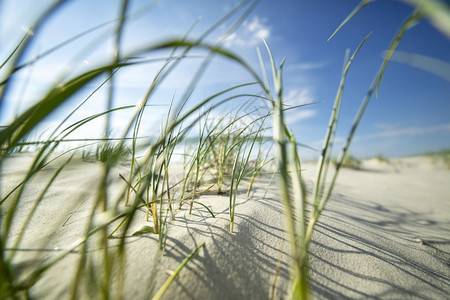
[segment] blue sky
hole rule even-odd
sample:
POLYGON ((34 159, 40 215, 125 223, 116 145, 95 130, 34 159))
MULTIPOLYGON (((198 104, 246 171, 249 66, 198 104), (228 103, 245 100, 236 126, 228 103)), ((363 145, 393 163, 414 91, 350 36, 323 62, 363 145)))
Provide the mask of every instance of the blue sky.
MULTIPOLYGON (((375 1, 364 8, 331 40, 326 41, 340 23, 360 1, 356 0, 275 1, 261 0, 238 29, 227 38, 223 46, 238 54, 259 71, 256 47, 260 48, 267 63, 268 59, 261 38, 266 39, 278 63, 286 56, 284 72, 284 95, 288 104, 320 103, 288 112, 287 119, 299 142, 319 148, 325 131, 340 78, 346 48, 353 51, 369 32, 374 32, 361 50, 350 70, 344 92, 342 112, 337 138, 338 147, 349 130, 355 114, 371 82, 382 62, 384 54, 402 22, 413 11, 412 7, 400 1, 388 0, 375 1)), ((377 98, 372 99, 358 131, 350 152, 359 157, 378 155, 399 156, 450 148, 450 38, 423 20, 406 33, 398 49, 403 52, 423 55, 439 59, 440 70, 448 79, 443 78, 404 63, 391 62, 387 69, 377 98)), ((136 0, 131 2, 129 13, 136 13, 127 24, 123 48, 125 52, 166 39, 183 36, 191 25, 196 23, 189 35, 194 39, 241 2, 232 0, 228 1, 150 1, 136 0)), ((60 49, 31 67, 18 73, 1 107, 0 116, 2 125, 8 123, 16 113, 32 103, 66 71, 77 73, 97 65, 111 55, 111 32, 114 27, 112 23, 60 49)), ((98 1, 79 0, 67 2, 36 34, 26 57, 32 58, 72 36, 117 17, 120 1, 98 1)), ((2 62, 34 19, 51 1, 20 1, 2 0, 0 4, 0 55, 2 62)), ((192 98, 200 98, 229 87, 252 79, 241 67, 224 59, 216 58, 211 61, 192 98)), ((116 81, 115 106, 134 104, 141 99, 160 63, 154 63, 131 68, 120 72, 116 81)), ((201 58, 192 58, 181 63, 159 87, 150 103, 167 104, 173 95, 180 98, 201 58)), ((54 127, 65 114, 94 88, 98 81, 79 93, 68 105, 43 123, 41 129, 54 127)), ((105 91, 101 91, 74 116, 74 121, 104 109, 105 91)), ((167 106, 150 107, 143 129, 158 134, 160 120, 167 106)), ((236 16, 215 30, 207 39, 211 43, 217 42, 236 18, 236 16)), ((90 137, 102 131, 100 122, 79 131, 78 136, 90 137)), ((127 112, 115 115, 113 129, 117 132, 127 123, 127 112)), ((304 149, 304 157, 316 156, 314 152, 304 149)), ((158 52, 148 57, 163 57, 168 53, 158 52)), ((203 56, 205 52, 198 51, 194 53, 203 56)))

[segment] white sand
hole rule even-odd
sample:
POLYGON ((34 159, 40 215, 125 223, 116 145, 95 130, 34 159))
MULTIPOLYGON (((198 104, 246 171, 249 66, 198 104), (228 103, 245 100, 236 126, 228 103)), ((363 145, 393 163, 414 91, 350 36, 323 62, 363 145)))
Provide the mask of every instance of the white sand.
MULTIPOLYGON (((400 299, 409 298, 444 299, 450 295, 450 171, 430 162, 428 158, 420 157, 397 160, 389 165, 374 160, 365 162, 363 171, 343 170, 332 198, 316 229, 311 246, 311 281, 316 299, 355 298, 383 298, 400 299)), ((217 218, 212 218, 204 208, 197 205, 190 216, 187 206, 176 214, 176 220, 170 223, 165 253, 162 257, 158 250, 157 235, 127 236, 126 241, 126 261, 124 299, 149 299, 168 277, 166 270, 173 270, 200 243, 205 242, 205 246, 185 267, 166 293, 164 299, 270 299, 274 282, 276 286, 275 299, 286 298, 289 285, 289 265, 288 244, 284 242, 285 236, 282 206, 277 195, 276 177, 269 186, 270 176, 258 179, 250 198, 245 196, 246 183, 241 184, 243 189, 236 206, 235 233, 228 233, 228 197, 208 193, 197 199, 214 210, 217 218), (279 258, 281 256, 279 276, 274 280, 279 258)), ((60 175, 47 193, 31 223, 26 227, 25 236, 13 261, 13 266, 24 276, 47 259, 59 254, 82 234, 95 195, 96 177, 101 173, 101 165, 76 159, 60 175), (66 225, 61 226, 73 212, 66 225)), ((80 253, 73 252, 49 269, 30 291, 30 295, 37 298, 58 299, 68 297, 80 253)), ((30 182, 22 196, 13 228, 6 245, 10 250, 28 210, 56 168, 51 166, 30 182)), ((2 196, 19 182, 32 158, 25 154, 5 161, 1 172, 2 196)), ((118 173, 127 174, 127 165, 113 169, 110 181, 112 195, 117 195, 124 183, 118 177, 118 173)), ((140 211, 136 217, 130 232, 145 224, 145 213, 140 211)), ((305 164, 304 176, 309 184, 314 176, 314 165, 305 164)), ((7 201, 2 206, 2 223, 6 208, 11 204, 7 201)), ((109 244, 112 250, 118 241, 113 239, 109 244)), ((99 250, 93 246, 93 253, 99 250)))

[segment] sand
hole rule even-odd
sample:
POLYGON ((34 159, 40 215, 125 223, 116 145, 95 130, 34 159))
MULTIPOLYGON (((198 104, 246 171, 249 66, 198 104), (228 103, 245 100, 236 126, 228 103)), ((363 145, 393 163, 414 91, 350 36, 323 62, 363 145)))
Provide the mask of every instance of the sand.
MULTIPOLYGON (((365 299, 369 298, 390 299, 446 299, 450 293, 450 170, 426 157, 393 159, 388 164, 374 159, 364 161, 362 170, 344 169, 340 175, 335 191, 314 233, 310 251, 310 277, 315 299, 365 299)), ((266 175, 258 179, 250 196, 246 196, 247 181, 243 183, 237 202, 234 233, 229 232, 228 196, 209 192, 196 199, 212 209, 216 217, 212 217, 205 208, 197 205, 190 215, 187 206, 176 212, 176 220, 169 222, 166 245, 163 256, 158 249, 158 236, 153 234, 131 236, 132 231, 146 224, 145 212, 139 211, 126 238, 126 260, 124 289, 122 295, 124 299, 150 299, 180 262, 201 243, 206 244, 185 267, 164 295, 164 299, 272 299, 284 299, 288 296, 290 262, 288 245, 285 241, 283 210, 277 191, 277 180, 266 175)), ((25 228, 25 233, 11 264, 21 278, 49 259, 58 255, 81 236, 86 225, 101 171, 101 165, 76 158, 60 174, 43 199, 30 223, 25 228)), ((29 292, 30 296, 39 299, 61 299, 69 297, 76 264, 80 258, 79 247, 45 272, 29 292)), ((36 198, 58 166, 57 161, 31 180, 21 198, 12 230, 6 242, 6 255, 11 252, 26 215, 36 198)), ((1 198, 22 179, 33 154, 20 154, 5 160, 1 172, 1 198)), ((109 182, 111 196, 119 196, 124 184, 117 174, 127 174, 128 165, 120 165, 112 170, 109 182)), ((305 163, 303 175, 310 186, 314 175, 314 164, 305 163)), ((81 286, 79 298, 88 298, 93 292, 81 286)), ((89 251, 101 253, 102 249, 91 242, 89 251)), ((118 242, 116 238, 108 242, 112 254, 118 242)), ((2 206, 2 223, 6 209, 10 204, 7 200, 2 206)))

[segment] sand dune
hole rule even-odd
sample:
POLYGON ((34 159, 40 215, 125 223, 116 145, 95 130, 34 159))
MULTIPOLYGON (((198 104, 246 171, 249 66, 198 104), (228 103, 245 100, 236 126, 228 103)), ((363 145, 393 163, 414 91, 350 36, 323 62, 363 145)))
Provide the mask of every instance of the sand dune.
MULTIPOLYGON (((315 299, 351 298, 356 299, 378 298, 402 299, 407 298, 444 299, 450 295, 450 208, 449 193, 450 171, 425 157, 394 159, 389 164, 373 160, 364 161, 362 170, 343 170, 332 198, 315 231, 311 246, 310 276, 315 299)), ((276 177, 272 182, 270 175, 259 178, 250 196, 245 195, 246 183, 242 183, 242 191, 237 199, 235 233, 229 233, 228 197, 208 192, 198 198, 216 214, 215 219, 201 206, 195 206, 191 215, 187 206, 176 212, 176 219, 169 222, 165 252, 162 256, 158 248, 158 236, 153 234, 131 236, 132 231, 147 223, 144 211, 139 211, 126 238, 126 260, 124 289, 122 295, 124 299, 149 299, 168 277, 167 271, 173 270, 199 243, 206 242, 204 246, 186 266, 172 284, 165 295, 164 299, 271 299, 284 299, 288 296, 290 263, 288 245, 285 241, 283 209, 278 196, 276 177)), ((12 262, 16 272, 25 278, 28 272, 58 254, 79 238, 85 230, 101 166, 97 163, 88 163, 75 158, 61 173, 44 197, 30 223, 26 225, 24 238, 17 246, 17 253, 12 262)), ((30 291, 30 296, 40 299, 60 299, 69 296, 81 248, 79 247, 45 272, 30 291)), ((47 168, 32 179, 22 195, 6 246, 6 255, 16 248, 14 241, 22 229, 21 225, 38 194, 56 169, 56 165, 47 168)), ((2 197, 22 179, 32 155, 20 155, 7 159, 3 164, 1 176, 2 183, 1 190, 2 197)), ((125 184, 118 177, 119 173, 126 174, 129 167, 125 165, 114 168, 109 182, 111 195, 119 196, 125 184)), ((310 186, 314 175, 314 165, 305 163, 303 175, 310 186)), ((81 299, 92 293, 88 288, 81 288, 81 299)), ((12 204, 6 201, 1 212, 3 223, 5 211, 12 204)), ((110 239, 109 246, 112 250, 118 243, 118 239, 110 239)), ((102 250, 93 244, 89 249, 94 253, 102 250)))

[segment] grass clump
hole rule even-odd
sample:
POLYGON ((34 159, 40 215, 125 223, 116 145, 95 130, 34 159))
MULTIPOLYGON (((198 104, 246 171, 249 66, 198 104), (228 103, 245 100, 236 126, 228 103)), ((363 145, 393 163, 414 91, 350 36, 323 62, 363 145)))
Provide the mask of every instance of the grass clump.
POLYGON ((126 162, 130 160, 130 152, 124 143, 115 143, 111 141, 107 141, 102 143, 98 143, 96 149, 81 149, 81 158, 86 161, 96 161, 100 162, 105 163, 112 160, 119 162, 126 162))
POLYGON ((438 164, 442 164, 448 169, 450 169, 450 149, 445 149, 440 151, 434 152, 428 152, 424 154, 426 156, 431 158, 433 163, 438 164))
POLYGON ((378 154, 375 158, 378 162, 388 164, 392 163, 391 162, 387 157, 382 154, 378 154))
MULTIPOLYGON (((201 99, 193 106, 185 106, 214 53, 237 63, 252 73, 247 64, 235 54, 222 49, 220 44, 210 45, 202 42, 208 35, 231 17, 237 15, 237 19, 230 27, 230 32, 239 25, 254 5, 240 4, 195 40, 183 38, 145 45, 126 54, 121 50, 121 41, 125 32, 123 28, 128 19, 128 1, 121 1, 118 18, 114 23, 114 29, 111 35, 114 45, 114 55, 109 60, 77 75, 63 74, 61 82, 49 87, 44 96, 0 130, 0 165, 8 158, 9 153, 25 150, 22 145, 26 142, 37 150, 34 161, 22 182, 10 191, 1 199, 0 274, 0 298, 15 298, 28 293, 42 278, 45 273, 76 249, 80 255, 75 264, 68 297, 76 298, 83 294, 83 282, 89 282, 91 297, 108 299, 114 295, 121 296, 126 252, 125 240, 140 209, 145 208, 154 226, 143 226, 136 234, 157 233, 160 247, 164 248, 166 221, 175 208, 174 202, 182 203, 183 197, 175 191, 177 184, 170 181, 170 165, 175 148, 187 140, 188 132, 198 124, 205 126, 195 115, 204 107, 210 107, 211 111, 234 99, 249 97, 249 92, 240 94, 239 90, 256 84, 251 82, 236 85, 201 99), (78 151, 80 147, 73 148, 61 154, 59 146, 71 134, 89 125, 92 121, 101 118, 105 120, 103 136, 93 141, 98 146, 94 151, 84 150, 82 158, 99 160, 101 170, 92 200, 92 206, 87 211, 86 226, 79 239, 51 257, 32 267, 29 274, 19 280, 13 263, 17 253, 4 248, 23 239, 26 232, 21 230, 14 242, 11 238, 13 226, 18 220, 17 212, 23 201, 22 196, 31 179, 40 175, 42 170, 55 162, 55 156, 65 161, 48 183, 47 187, 52 186, 57 176, 68 164, 72 156, 65 158, 69 153, 78 151), (159 137, 147 142, 146 148, 140 154, 137 146, 144 114, 150 98, 161 83, 193 49, 206 52, 204 60, 195 73, 189 86, 181 97, 180 104, 170 109, 159 137), (169 50, 168 57, 159 60, 164 62, 142 98, 130 107, 114 107, 113 97, 117 72, 147 62, 141 58, 169 50), (97 83, 100 78, 107 78, 93 89, 92 95, 103 88, 108 90, 105 111, 71 123, 73 116, 91 97, 81 100, 48 137, 39 141, 25 141, 41 122, 76 98, 79 91, 97 83), (119 196, 110 194, 111 178, 118 163, 124 159, 130 162, 129 174, 121 176, 122 190, 119 196), (132 108, 133 112, 118 137, 112 137, 110 133, 111 121, 113 112, 132 108), (113 280, 117 280, 116 291, 112 290, 113 280), (114 236, 118 242, 111 248, 114 236)), ((0 104, 4 99, 15 72, 31 66, 33 62, 23 62, 22 58, 34 37, 26 34, 13 51, 1 64, 3 78, 0 84, 0 104)), ((193 170, 183 181, 188 185, 194 175, 192 201, 197 193, 196 189, 203 166, 202 160, 206 152, 207 139, 201 138, 193 170)), ((38 27, 58 9, 63 1, 59 1, 44 12, 34 25, 38 27)), ((39 206, 46 190, 37 198, 25 223, 29 222, 39 206)), ((180 265, 179 271, 203 244, 180 265)), ((161 296, 173 278, 156 295, 161 296)), ((55 48, 63 47, 68 41, 55 48)), ((208 134, 205 127, 201 131, 208 134)), ((191 201, 191 205, 199 202, 191 201)))
POLYGON ((333 111, 331 115, 328 129, 324 139, 322 154, 318 162, 318 170, 313 190, 311 216, 307 217, 306 206, 308 202, 306 188, 301 175, 301 160, 297 148, 297 142, 295 136, 285 123, 284 118, 283 87, 282 76, 283 60, 278 69, 268 46, 267 48, 272 66, 273 84, 275 91, 271 94, 267 77, 265 83, 266 90, 273 104, 273 124, 274 128, 273 137, 277 153, 277 160, 279 175, 279 182, 280 192, 285 211, 288 239, 294 263, 291 269, 291 289, 289 297, 293 299, 308 299, 311 294, 308 276, 309 248, 315 226, 329 199, 338 173, 343 163, 346 152, 338 158, 331 184, 326 181, 327 171, 331 162, 332 145, 337 126, 337 122, 341 104, 342 93, 346 75, 353 60, 359 50, 368 37, 366 37, 349 60, 345 62, 342 78, 335 100, 333 111))
POLYGON ((359 160, 355 157, 349 154, 348 155, 347 154, 342 162, 342 167, 356 170, 360 170, 361 168, 361 161, 359 160))
MULTIPOLYGON (((204 114, 204 120, 199 122, 198 139, 194 147, 193 154, 187 164, 186 179, 183 186, 182 196, 189 191, 190 197, 182 197, 179 208, 191 197, 189 210, 191 214, 195 198, 203 193, 214 189, 218 195, 229 194, 230 232, 233 232, 236 199, 241 181, 245 178, 255 178, 263 166, 261 161, 263 156, 267 157, 269 153, 263 147, 263 136, 266 120, 271 115, 260 108, 251 110, 247 112, 242 112, 243 108, 248 105, 247 100, 241 107, 231 114, 215 120, 208 119, 210 111, 204 114), (257 163, 250 163, 251 156, 256 156, 257 163), (228 187, 228 190, 224 190, 224 186, 228 187), (249 118, 248 122, 242 121, 249 118), (254 145, 259 145, 258 149, 254 145)), ((250 185, 247 192, 251 191, 250 185)))
MULTIPOLYGON (((297 151, 295 138, 285 123, 283 113, 282 70, 284 60, 277 69, 269 49, 272 64, 272 70, 275 92, 273 97, 274 115, 274 140, 276 144, 279 170, 280 191, 285 210, 288 237, 294 262, 291 273, 291 282, 292 286, 290 299, 310 299, 312 294, 310 290, 308 275, 309 247, 315 227, 331 196, 340 170, 348 159, 348 150, 363 115, 374 93, 378 93, 383 75, 390 60, 406 31, 425 16, 432 20, 438 28, 447 32, 450 27, 450 14, 447 9, 434 1, 427 2, 426 0, 409 1, 418 8, 404 21, 390 45, 383 62, 372 82, 365 97, 362 101, 343 147, 335 163, 333 173, 329 174, 333 144, 337 126, 346 75, 357 53, 369 36, 364 39, 350 58, 346 55, 341 81, 336 96, 327 131, 323 143, 322 153, 319 159, 312 194, 310 215, 307 219, 305 209, 308 198, 301 175, 301 166, 300 157, 297 151)), ((329 39, 356 14, 364 7, 372 1, 363 0, 349 15, 336 30, 329 39)), ((269 85, 266 79, 266 90, 269 91, 269 85)), ((350 157, 352 166, 355 160, 350 157)))

